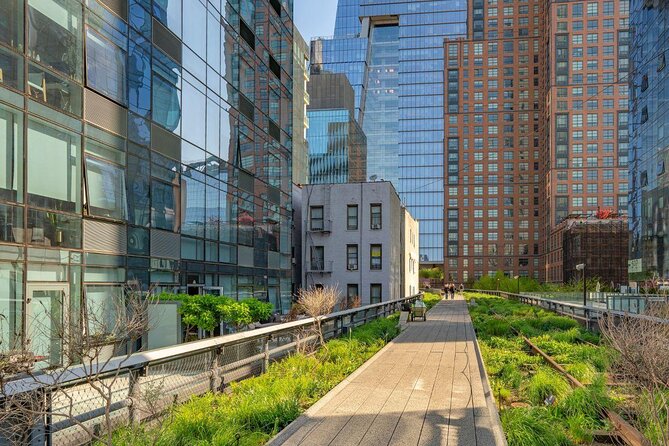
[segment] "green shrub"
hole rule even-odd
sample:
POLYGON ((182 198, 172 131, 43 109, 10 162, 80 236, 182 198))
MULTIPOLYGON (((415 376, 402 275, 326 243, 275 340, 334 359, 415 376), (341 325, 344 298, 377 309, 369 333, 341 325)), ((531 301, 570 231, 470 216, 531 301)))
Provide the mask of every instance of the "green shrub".
POLYGON ((515 408, 503 410, 500 415, 503 428, 506 435, 509 446, 557 446, 568 445, 569 441, 563 431, 555 428, 555 421, 551 411, 547 408, 539 407, 533 408, 515 408))
POLYGON ((442 296, 438 294, 426 292, 424 293, 423 294, 423 302, 425 303, 428 310, 430 309, 440 301, 442 300, 442 296))
POLYGON ((250 446, 262 445, 301 414, 306 409, 359 367, 399 332, 397 314, 388 318, 374 321, 353 330, 349 337, 330 341, 313 356, 297 354, 271 365, 265 374, 236 383, 232 383, 228 394, 210 394, 194 397, 188 402, 173 409, 164 426, 148 428, 144 426, 123 428, 114 434, 114 444, 121 446, 139 445, 178 446, 206 445, 227 446, 245 445, 250 446))
POLYGON ((571 388, 568 382, 560 375, 545 367, 541 367, 537 371, 530 379, 526 386, 526 391, 529 401, 536 405, 542 405, 547 398, 552 395, 559 401, 571 392, 571 388))

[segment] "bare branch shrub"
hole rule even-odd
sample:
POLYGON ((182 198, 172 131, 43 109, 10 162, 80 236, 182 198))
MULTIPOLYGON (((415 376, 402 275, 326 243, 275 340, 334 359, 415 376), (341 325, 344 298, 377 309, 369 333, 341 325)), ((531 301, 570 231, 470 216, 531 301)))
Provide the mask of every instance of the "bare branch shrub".
POLYGON ((633 387, 638 398, 636 402, 637 410, 636 425, 656 445, 669 446, 669 323, 665 323, 669 316, 669 305, 665 303, 651 305, 646 312, 646 317, 628 317, 620 318, 610 315, 600 320, 600 327, 605 340, 615 350, 616 354, 613 364, 613 371, 633 387), (659 319, 665 319, 664 323, 659 319))
POLYGON ((96 442, 111 445, 113 432, 119 423, 119 418, 111 406, 123 397, 119 394, 129 386, 130 377, 122 366, 136 349, 139 342, 149 331, 148 316, 149 306, 153 305, 147 293, 138 286, 128 286, 117 296, 110 296, 101 303, 83 302, 80 315, 70 317, 68 302, 51 301, 42 314, 48 315, 44 321, 28 321, 34 337, 41 336, 51 341, 51 348, 60 351, 59 363, 51 363, 54 359, 44 356, 36 357, 27 343, 14 353, 0 355, 0 443, 5 439, 11 444, 25 444, 26 436, 31 436, 37 424, 48 421, 65 421, 78 428, 77 438, 69 438, 73 443, 96 442), (82 421, 82 411, 103 408, 93 422, 82 421), (63 311, 51 311, 55 305, 63 311), (84 400, 88 405, 82 407, 84 400))
POLYGON ((340 303, 341 297, 339 290, 335 287, 329 286, 321 288, 300 289, 298 293, 297 305, 300 311, 310 317, 314 318, 314 328, 319 338, 320 345, 325 345, 322 329, 322 316, 332 313, 336 306, 340 303))

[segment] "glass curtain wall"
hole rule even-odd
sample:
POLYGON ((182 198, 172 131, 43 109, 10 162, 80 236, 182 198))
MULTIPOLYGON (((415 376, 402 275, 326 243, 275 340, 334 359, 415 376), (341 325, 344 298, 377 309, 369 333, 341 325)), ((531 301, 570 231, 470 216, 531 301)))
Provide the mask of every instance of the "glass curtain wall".
MULTIPOLYGON (((398 171, 395 179, 384 173, 384 179, 392 179, 397 190, 413 216, 421 221, 420 236, 420 261, 424 264, 443 264, 443 209, 444 171, 443 148, 444 135, 443 122, 443 50, 444 38, 464 37, 466 33, 467 13, 467 0, 414 1, 360 0, 339 0, 334 38, 318 39, 312 43, 312 72, 346 73, 356 93, 356 117, 365 131, 379 132, 378 139, 367 134, 369 148, 368 154, 369 168, 368 176, 373 173, 374 155, 371 145, 373 140, 381 140, 389 146, 379 148, 379 152, 390 150, 390 157, 394 157, 393 142, 398 141, 396 167, 375 162, 384 168, 398 171), (371 50, 376 31, 390 20, 397 25, 397 43, 385 42, 371 50), (380 108, 388 111, 392 106, 397 108, 397 124, 373 115, 380 108), (389 86, 380 92, 374 86, 383 81, 389 86), (397 92, 391 92, 395 75, 397 79, 397 92), (397 48, 397 54, 390 59, 391 48, 397 48), (383 59, 373 60, 376 54, 383 55, 383 59), (372 124, 365 122, 371 114, 372 124), (397 105, 393 104, 396 95, 397 105)), ((378 37, 390 37, 392 30, 382 30, 378 37)))
MULTIPOLYGON (((32 345, 48 346, 52 339, 38 336, 23 321, 65 317, 75 321, 85 312, 100 323, 81 321, 81 329, 96 334, 115 319, 113 302, 128 283, 169 291, 224 294, 236 298, 272 299, 276 312, 288 312, 291 299, 291 204, 292 2, 237 0, 217 2, 193 0, 131 0, 113 3, 96 0, 8 0, 0 2, 0 322, 1 351, 32 345), (28 298, 44 302, 45 314, 28 305, 28 298)), ((58 360, 60 352, 39 352, 41 366, 58 360)))

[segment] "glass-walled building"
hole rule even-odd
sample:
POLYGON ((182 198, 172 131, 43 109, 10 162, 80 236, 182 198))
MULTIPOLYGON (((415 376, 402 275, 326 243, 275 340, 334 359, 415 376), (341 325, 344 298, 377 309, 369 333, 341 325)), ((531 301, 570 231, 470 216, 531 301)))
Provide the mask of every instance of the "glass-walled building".
POLYGON ((367 163, 367 138, 354 117, 354 95, 352 87, 344 74, 316 74, 311 77, 308 89, 311 102, 307 111, 310 125, 307 131, 309 150, 309 176, 310 184, 325 184, 355 182, 362 182, 366 181, 367 163))
POLYGON ((38 356, 50 355, 52 339, 31 332, 33 323, 48 324, 56 318, 76 319, 118 297, 127 283, 192 293, 213 292, 240 298, 265 296, 281 311, 290 304, 292 84, 292 1, 262 0, 132 0, 124 1, 86 0, 7 0, 0 3, 0 259, 0 312, 3 349, 29 344, 38 356))
POLYGON ((309 96, 307 92, 307 87, 309 80, 309 46, 300 34, 296 27, 294 27, 293 62, 293 111, 292 166, 292 181, 296 184, 308 184, 308 155, 307 130, 309 126, 308 118, 306 112, 309 101, 309 96))
POLYGON ((666 170, 669 163, 669 112, 666 106, 669 96, 669 69, 666 64, 669 57, 669 12, 665 2, 632 0, 630 4, 631 49, 630 54, 630 169, 629 181, 630 193, 629 217, 630 231, 630 247, 629 266, 630 280, 638 281, 655 278, 668 279, 669 275, 669 175, 666 170))
POLYGON ((321 72, 345 73, 354 89, 355 95, 356 116, 368 139, 367 150, 368 170, 366 175, 392 181, 413 216, 420 221, 420 262, 425 265, 441 265, 444 259, 444 161, 443 153, 444 131, 444 61, 443 46, 444 38, 465 37, 467 29, 467 0, 414 1, 400 0, 339 0, 334 37, 315 40, 312 44, 312 73, 321 72))

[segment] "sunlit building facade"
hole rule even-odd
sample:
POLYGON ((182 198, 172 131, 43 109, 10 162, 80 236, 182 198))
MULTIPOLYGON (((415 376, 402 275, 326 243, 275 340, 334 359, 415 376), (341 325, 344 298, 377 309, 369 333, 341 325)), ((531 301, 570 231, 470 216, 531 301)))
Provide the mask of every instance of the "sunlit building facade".
POLYGON ((334 37, 313 40, 311 51, 312 73, 321 72, 346 73, 354 90, 356 116, 367 138, 367 177, 392 181, 413 216, 420 221, 420 262, 425 265, 442 264, 444 258, 443 237, 444 218, 443 211, 444 169, 443 148, 444 132, 443 79, 444 67, 443 38, 465 36, 467 27, 467 0, 420 1, 340 0, 338 5, 334 37))
POLYGON ((31 327, 65 317, 87 329, 83 314, 104 308, 129 284, 190 293, 219 293, 240 298, 253 296, 269 299, 280 312, 290 306, 292 82, 292 2, 239 0, 210 2, 171 0, 86 1, 68 0, 11 0, 0 3, 0 272, 0 307, 2 350, 27 346, 47 363, 58 363, 60 352, 48 334, 34 334, 31 327))
POLYGON ((308 153, 307 130, 309 126, 309 121, 306 112, 309 101, 309 97, 307 87, 309 80, 309 46, 300 34, 296 27, 294 27, 293 60, 293 112, 292 165, 293 169, 292 173, 293 183, 298 184, 308 184, 308 153))
POLYGON ((308 89, 311 101, 307 111, 310 126, 307 132, 309 148, 309 174, 310 184, 336 184, 354 182, 364 182, 366 178, 367 154, 367 139, 354 116, 354 94, 345 74, 325 74, 313 74, 308 89))
POLYGON ((630 16, 631 38, 630 67, 631 72, 630 85, 630 192, 629 220, 630 226, 630 251, 629 266, 630 280, 640 281, 654 278, 669 279, 669 172, 669 114, 666 106, 669 100, 669 69, 666 64, 669 57, 669 6, 666 1, 650 1, 632 0, 630 16))

